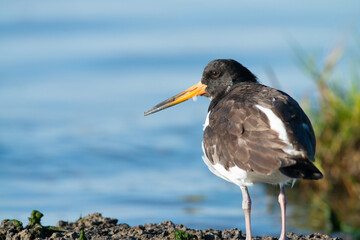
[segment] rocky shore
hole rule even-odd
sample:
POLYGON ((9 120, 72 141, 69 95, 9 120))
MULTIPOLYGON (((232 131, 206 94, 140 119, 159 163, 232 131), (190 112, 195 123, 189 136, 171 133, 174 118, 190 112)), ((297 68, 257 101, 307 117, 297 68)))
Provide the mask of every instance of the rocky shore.
MULTIPOLYGON (((104 217, 98 213, 91 214, 79 219, 75 222, 71 222, 59 221, 56 226, 42 226, 40 220, 43 215, 37 211, 33 211, 29 219, 29 223, 26 227, 19 221, 6 219, 1 221, 0 232, 0 240, 15 239, 68 239, 81 239, 79 240, 92 239, 145 239, 173 239, 177 240, 198 239, 210 240, 231 239, 245 239, 245 235, 241 230, 235 229, 230 229, 221 231, 210 229, 204 230, 190 229, 182 225, 176 225, 169 221, 158 223, 150 223, 132 227, 123 223, 118 224, 118 220, 104 217)), ((287 238, 297 240, 304 239, 308 240, 313 239, 340 239, 338 238, 332 238, 324 234, 316 233, 304 236, 293 233, 288 233, 287 238)), ((263 239, 269 240, 277 238, 268 236, 254 237, 254 239, 263 239)))

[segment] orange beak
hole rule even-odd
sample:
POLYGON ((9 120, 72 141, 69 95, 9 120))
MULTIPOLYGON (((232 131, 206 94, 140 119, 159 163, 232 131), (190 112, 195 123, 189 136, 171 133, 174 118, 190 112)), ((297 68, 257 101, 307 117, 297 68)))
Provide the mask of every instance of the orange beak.
POLYGON ((165 109, 185 101, 191 98, 196 96, 205 94, 206 93, 205 89, 208 86, 199 82, 186 90, 158 104, 144 113, 144 117, 151 114, 165 109))

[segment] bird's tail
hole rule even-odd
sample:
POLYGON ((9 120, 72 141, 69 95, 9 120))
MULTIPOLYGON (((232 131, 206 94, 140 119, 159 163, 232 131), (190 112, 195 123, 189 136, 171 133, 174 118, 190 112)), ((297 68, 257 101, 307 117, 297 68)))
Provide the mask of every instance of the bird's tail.
POLYGON ((289 177, 294 178, 299 178, 303 179, 316 180, 320 179, 324 176, 323 175, 310 160, 297 160, 295 164, 290 166, 283 167, 279 169, 283 174, 289 177))

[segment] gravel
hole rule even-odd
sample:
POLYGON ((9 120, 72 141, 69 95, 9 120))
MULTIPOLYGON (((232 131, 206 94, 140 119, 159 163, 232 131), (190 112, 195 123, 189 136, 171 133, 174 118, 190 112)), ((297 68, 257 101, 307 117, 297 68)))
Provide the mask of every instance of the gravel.
MULTIPOLYGON (((150 223, 131 227, 127 224, 123 223, 119 224, 117 219, 102 217, 101 213, 94 213, 84 217, 74 222, 59 221, 56 226, 42 226, 38 223, 23 227, 22 223, 16 220, 10 220, 8 219, 2 220, 0 228, 0 240, 11 239, 75 239, 98 239, 100 240, 105 239, 170 239, 180 240, 193 239, 216 240, 225 239, 245 239, 244 233, 240 230, 236 229, 218 230, 208 229, 204 230, 190 229, 182 225, 176 225, 170 221, 166 221, 161 223, 150 223)), ((331 238, 330 236, 319 233, 314 233, 306 236, 293 233, 287 233, 287 238, 296 240, 305 239, 341 239, 339 238, 331 238)), ((252 239, 261 239, 265 240, 278 239, 270 236, 263 236, 261 237, 255 237, 252 239)))

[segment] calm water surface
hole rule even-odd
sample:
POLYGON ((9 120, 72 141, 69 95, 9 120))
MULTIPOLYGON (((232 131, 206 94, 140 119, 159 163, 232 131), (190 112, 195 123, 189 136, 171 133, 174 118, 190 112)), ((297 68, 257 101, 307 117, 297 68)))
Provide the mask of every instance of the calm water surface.
MULTIPOLYGON (((295 64, 291 45, 298 44, 308 51, 323 56, 333 48, 341 38, 351 32, 360 20, 358 1, 337 2, 319 1, 310 6, 281 0, 277 4, 261 1, 255 5, 246 1, 215 2, 203 1, 195 3, 191 1, 135 1, 131 3, 82 1, 73 2, 23 1, 16 2, 0 1, 0 218, 16 218, 26 223, 31 211, 37 209, 44 213, 43 225, 55 224, 60 219, 72 221, 89 213, 97 212, 133 225, 169 220, 196 228, 245 228, 241 204, 241 192, 237 187, 211 174, 201 159, 202 126, 207 112, 208 100, 200 97, 196 103, 189 101, 176 107, 145 118, 143 112, 157 103, 199 81, 204 67, 210 60, 217 58, 234 58, 255 72, 262 82, 285 90, 298 99, 315 91, 313 85, 295 64), (278 81, 272 81, 271 71, 275 74, 278 81)), ((256 185, 250 189, 253 205, 253 233, 278 235, 280 231, 280 210, 271 208, 269 203, 277 200, 277 196, 267 196, 263 185, 256 185)), ((305 233, 311 230, 298 228, 291 218, 289 230, 305 233)), ((290 202, 289 216, 292 210, 290 202)))

